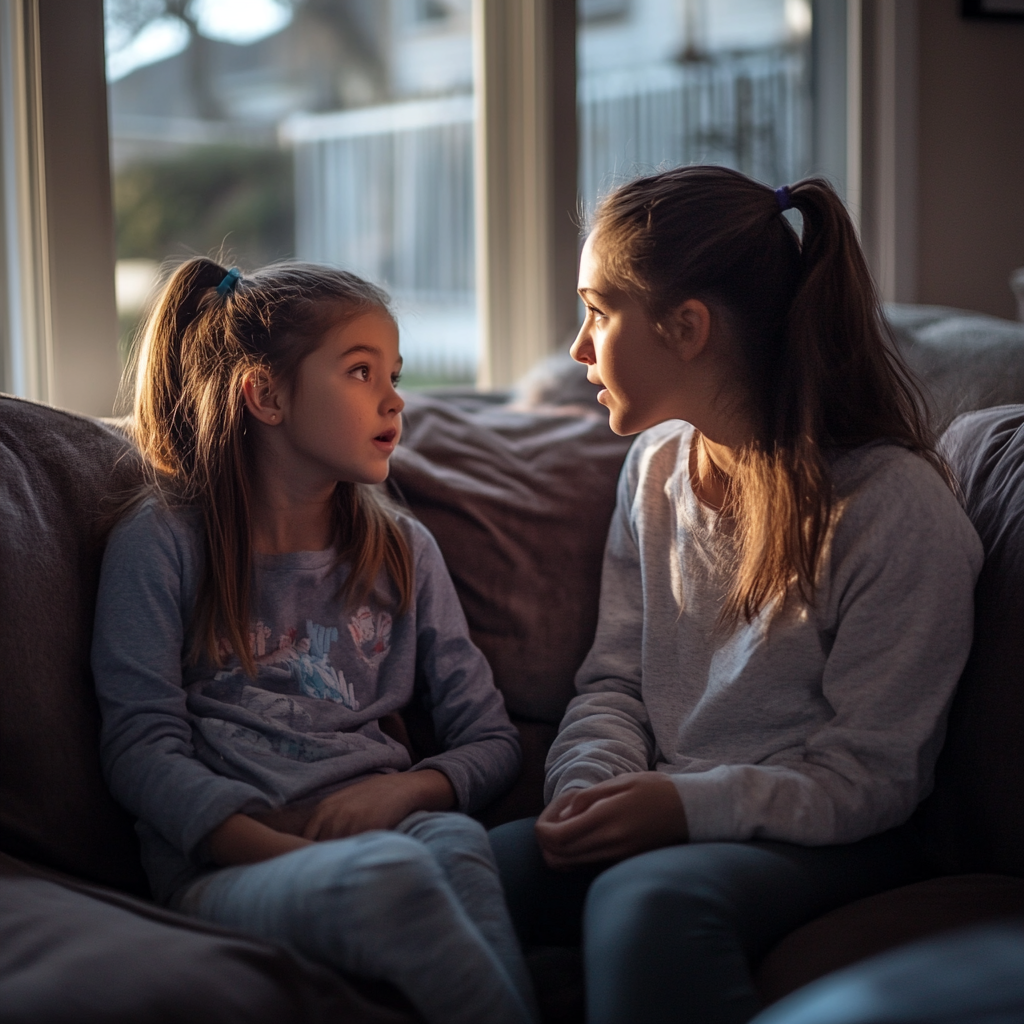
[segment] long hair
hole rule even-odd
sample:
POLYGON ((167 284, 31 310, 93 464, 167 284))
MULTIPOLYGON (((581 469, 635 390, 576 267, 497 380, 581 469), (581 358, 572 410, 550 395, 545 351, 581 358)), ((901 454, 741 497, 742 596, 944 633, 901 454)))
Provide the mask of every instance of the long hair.
POLYGON ((789 224, 772 189, 728 168, 695 165, 628 182, 605 199, 594 219, 595 242, 609 276, 642 303, 654 324, 687 299, 697 298, 723 314, 734 340, 735 393, 754 427, 754 439, 740 450, 726 501, 736 524, 737 566, 722 612, 722 622, 750 621, 771 604, 780 609, 791 593, 812 604, 818 572, 826 549, 835 506, 830 463, 840 451, 879 441, 900 445, 928 460, 951 484, 923 410, 923 395, 894 344, 853 226, 841 200, 826 179, 808 178, 788 188, 790 203, 804 218, 801 238, 789 224))
MULTIPOLYGON (((205 560, 191 626, 193 662, 204 653, 220 665, 219 636, 227 639, 248 675, 255 676, 254 655, 248 638, 253 547, 250 522, 254 454, 242 387, 246 375, 255 372, 287 387, 293 384, 301 361, 319 346, 327 329, 374 310, 390 315, 386 293, 352 274, 313 264, 294 262, 277 264, 241 278, 233 288, 217 292, 228 271, 211 259, 193 258, 180 265, 170 276, 145 323, 135 367, 134 415, 129 430, 153 471, 152 489, 201 510, 205 539, 205 560)), ((373 590, 382 567, 393 585, 400 613, 408 609, 412 591, 412 562, 407 543, 380 494, 366 485, 340 482, 334 491, 334 546, 340 559, 349 559, 352 566, 341 596, 350 602, 362 600, 373 590)))

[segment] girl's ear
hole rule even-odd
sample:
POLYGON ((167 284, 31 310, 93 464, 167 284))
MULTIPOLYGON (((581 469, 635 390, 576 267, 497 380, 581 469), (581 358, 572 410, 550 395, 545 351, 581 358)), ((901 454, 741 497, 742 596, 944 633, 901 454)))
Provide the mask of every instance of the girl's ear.
POLYGON ((688 362, 703 352, 707 346, 712 330, 712 316, 707 304, 697 299, 689 299, 671 311, 663 324, 678 353, 683 360, 688 362))
POLYGON ((245 374, 242 383, 243 396, 249 413, 258 421, 272 425, 282 421, 284 408, 280 393, 267 373, 261 369, 254 369, 245 374))

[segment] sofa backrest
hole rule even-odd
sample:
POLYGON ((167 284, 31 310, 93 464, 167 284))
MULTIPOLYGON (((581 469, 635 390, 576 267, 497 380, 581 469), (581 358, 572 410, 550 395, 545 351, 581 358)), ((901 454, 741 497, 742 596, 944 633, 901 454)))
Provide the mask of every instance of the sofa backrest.
POLYGON ((102 780, 98 752, 98 713, 88 661, 103 537, 97 525, 105 496, 138 480, 138 466, 123 438, 97 421, 8 397, 0 397, 0 625, 4 638, 0 677, 0 847, 3 851, 130 891, 147 892, 131 822, 110 797, 102 780))
POLYGON ((968 411, 1024 401, 1024 324, 970 311, 934 306, 892 304, 886 307, 886 315, 903 356, 924 384, 929 395, 933 418, 938 428, 944 428, 957 416, 968 411))
POLYGON ((972 649, 951 708, 946 742, 937 765, 935 790, 916 812, 916 823, 936 870, 947 872, 995 872, 1024 876, 1024 404, 971 412, 955 420, 943 437, 943 449, 963 489, 966 509, 982 540, 986 556, 975 595, 975 629, 972 649))
POLYGON ((601 409, 581 415, 578 408, 519 411, 501 405, 465 410, 447 400, 408 395, 403 443, 393 456, 391 478, 412 510, 436 537, 467 615, 473 638, 486 655, 513 716, 557 726, 573 691, 574 675, 593 641, 596 624, 602 557, 621 465, 632 439, 614 436, 601 409))

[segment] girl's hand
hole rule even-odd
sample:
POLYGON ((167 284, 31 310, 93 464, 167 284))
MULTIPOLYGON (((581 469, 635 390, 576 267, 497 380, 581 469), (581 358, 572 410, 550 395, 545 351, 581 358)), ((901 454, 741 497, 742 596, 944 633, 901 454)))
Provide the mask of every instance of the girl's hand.
POLYGON ((308 845, 309 841, 301 837, 280 832, 244 814, 234 814, 209 833, 207 841, 211 858, 220 865, 229 865, 257 863, 308 845))
POLYGON ((306 840, 324 840, 341 838, 376 829, 391 829, 416 810, 448 810, 456 804, 455 793, 448 779, 442 772, 432 769, 375 775, 329 795, 317 805, 303 832, 306 840))
POLYGON ((666 775, 656 772, 628 773, 585 789, 572 789, 562 794, 548 805, 536 823, 536 835, 546 863, 552 868, 561 869, 596 862, 621 860, 648 850, 687 842, 688 832, 685 811, 676 787, 666 775))

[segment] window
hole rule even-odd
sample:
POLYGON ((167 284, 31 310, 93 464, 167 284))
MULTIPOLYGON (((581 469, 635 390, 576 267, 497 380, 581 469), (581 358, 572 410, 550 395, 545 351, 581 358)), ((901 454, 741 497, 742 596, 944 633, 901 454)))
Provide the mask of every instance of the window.
POLYGON ((580 24, 623 18, 629 14, 630 0, 577 0, 578 8, 578 17, 580 24))
POLYGON ((106 0, 112 162, 117 228, 117 280, 123 347, 127 346, 162 259, 221 248, 244 268, 291 256, 346 267, 388 288, 400 320, 408 383, 472 383, 477 373, 473 199, 473 68, 469 0, 398 0, 388 4, 357 0, 164 0, 106 0))
POLYGON ((117 205, 117 284, 122 358, 160 261, 223 247, 245 267, 290 255, 344 262, 389 287, 398 302, 411 383, 470 382, 503 387, 566 339, 575 321, 576 191, 589 203, 626 175, 689 160, 719 160, 778 183, 814 168, 844 185, 849 143, 849 194, 856 207, 873 181, 858 175, 871 150, 860 142, 860 68, 870 66, 872 39, 846 0, 581 0, 574 6, 550 0, 84 0, 58 8, 31 0, 0 0, 0 118, 4 195, 0 302, 4 387, 90 413, 110 412, 119 363, 113 303, 114 274, 102 257, 111 238, 104 121, 102 28, 106 6, 111 164, 117 205), (855 60, 847 89, 847 30, 855 60), (846 132, 847 93, 856 131, 846 132))
POLYGON ((693 163, 725 164, 776 186, 797 179, 810 170, 813 145, 811 107, 811 6, 806 0, 635 0, 625 16, 615 21, 582 21, 577 52, 580 141, 579 191, 588 208, 621 180, 657 169, 693 163))

